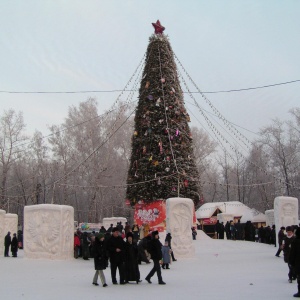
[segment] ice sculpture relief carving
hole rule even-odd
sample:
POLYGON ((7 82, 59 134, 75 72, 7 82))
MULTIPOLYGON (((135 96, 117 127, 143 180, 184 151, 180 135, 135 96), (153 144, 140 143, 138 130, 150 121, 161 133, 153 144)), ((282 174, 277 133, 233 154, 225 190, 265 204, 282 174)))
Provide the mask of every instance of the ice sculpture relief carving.
POLYGON ((60 221, 60 211, 39 211, 34 211, 28 212, 28 234, 26 237, 26 247, 32 252, 47 252, 52 254, 56 253, 59 249, 59 243, 60 221))
POLYGON ((172 243, 174 248, 176 248, 176 253, 183 255, 189 253, 192 242, 191 237, 191 223, 192 217, 190 209, 188 205, 181 203, 174 205, 172 212, 173 217, 170 223, 170 228, 173 235, 172 243))

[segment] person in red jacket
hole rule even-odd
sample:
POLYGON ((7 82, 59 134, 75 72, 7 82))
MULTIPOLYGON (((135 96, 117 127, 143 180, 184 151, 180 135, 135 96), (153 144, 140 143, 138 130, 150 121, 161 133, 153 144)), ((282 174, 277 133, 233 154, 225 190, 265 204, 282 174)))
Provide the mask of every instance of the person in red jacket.
POLYGON ((80 239, 79 237, 75 232, 74 237, 74 258, 76 258, 77 259, 79 255, 80 249, 80 239))

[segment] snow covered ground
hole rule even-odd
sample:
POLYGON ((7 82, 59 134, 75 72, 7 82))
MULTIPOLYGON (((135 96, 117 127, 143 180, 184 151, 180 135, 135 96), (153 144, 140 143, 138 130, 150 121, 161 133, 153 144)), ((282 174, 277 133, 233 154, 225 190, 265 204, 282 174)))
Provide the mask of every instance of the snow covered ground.
POLYGON ((96 286, 92 285, 94 270, 93 260, 85 261, 80 258, 76 260, 64 261, 35 260, 23 258, 23 251, 19 250, 19 258, 0 258, 0 299, 22 299, 39 300, 70 299, 74 300, 81 299, 118 299, 177 299, 226 299, 230 300, 267 299, 277 300, 291 299, 293 294, 297 292, 297 282, 288 283, 288 268, 282 258, 275 257, 276 250, 274 246, 243 241, 212 240, 203 233, 198 231, 198 239, 194 242, 196 249, 196 257, 188 259, 179 259, 171 264, 170 270, 162 270, 163 280, 167 283, 165 286, 157 284, 157 276, 152 277, 152 284, 148 284, 144 279, 152 267, 152 264, 142 264, 140 268, 142 284, 112 285, 110 275, 110 269, 105 270, 108 287, 96 286))

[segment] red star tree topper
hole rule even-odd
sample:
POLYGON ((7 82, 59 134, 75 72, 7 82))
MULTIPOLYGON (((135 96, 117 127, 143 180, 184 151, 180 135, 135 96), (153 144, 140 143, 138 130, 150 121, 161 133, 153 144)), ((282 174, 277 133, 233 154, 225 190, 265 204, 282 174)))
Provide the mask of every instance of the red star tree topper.
POLYGON ((162 34, 165 29, 166 28, 161 25, 159 20, 158 19, 156 23, 152 23, 152 24, 155 29, 155 34, 162 34))

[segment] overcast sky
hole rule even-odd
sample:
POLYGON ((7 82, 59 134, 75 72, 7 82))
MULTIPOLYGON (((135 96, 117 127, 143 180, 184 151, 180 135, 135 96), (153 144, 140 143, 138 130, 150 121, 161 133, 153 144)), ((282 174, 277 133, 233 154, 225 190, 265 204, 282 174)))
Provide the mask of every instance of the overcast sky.
MULTIPOLYGON (((299 16, 300 2, 296 0, 279 1, 275 0, 228 1, 176 0, 153 1, 125 0, 59 0, 34 0, 1 0, 0 5, 0 95, 1 113, 9 108, 23 112, 29 134, 36 129, 48 134, 47 125, 62 123, 67 114, 69 106, 76 105, 90 97, 96 97, 100 105, 100 113, 109 108, 117 97, 119 93, 55 94, 7 93, 3 91, 16 92, 51 92, 108 90, 123 89, 146 52, 149 36, 154 32, 151 23, 159 19, 166 28, 165 32, 169 37, 174 52, 200 89, 204 91, 218 91, 247 88, 268 85, 300 79, 300 20, 299 16)), ((274 87, 240 92, 205 94, 230 122, 256 132, 260 128, 269 124, 276 117, 285 120, 289 118, 288 111, 293 107, 300 106, 300 82, 274 87)), ((189 109, 193 109, 198 121, 192 116, 193 124, 199 126, 202 122, 200 113, 186 101, 189 109)))

